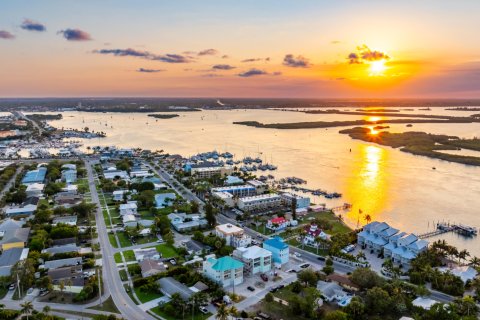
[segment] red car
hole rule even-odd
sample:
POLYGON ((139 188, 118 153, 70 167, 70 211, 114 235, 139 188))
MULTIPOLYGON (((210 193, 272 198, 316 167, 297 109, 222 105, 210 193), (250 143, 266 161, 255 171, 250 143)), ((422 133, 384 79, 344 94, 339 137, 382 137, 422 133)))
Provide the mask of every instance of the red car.
POLYGON ((263 281, 267 282, 268 280, 268 276, 264 274, 261 274, 260 276, 263 281))

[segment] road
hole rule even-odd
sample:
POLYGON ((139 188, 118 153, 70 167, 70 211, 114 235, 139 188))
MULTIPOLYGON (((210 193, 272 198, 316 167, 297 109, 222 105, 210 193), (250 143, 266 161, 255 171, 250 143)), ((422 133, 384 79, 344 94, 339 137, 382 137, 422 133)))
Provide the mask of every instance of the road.
POLYGON ((15 173, 12 177, 7 183, 4 187, 2 191, 0 193, 0 199, 8 192, 14 183, 16 178, 21 171, 22 171, 23 167, 23 165, 19 165, 15 173))
POLYGON ((97 204, 97 209, 95 213, 96 218, 98 238, 102 252, 102 271, 105 294, 110 293, 115 304, 125 319, 146 319, 153 320, 155 318, 148 314, 137 306, 131 299, 127 293, 120 278, 119 271, 114 259, 114 250, 109 241, 107 229, 103 216, 99 199, 98 193, 96 189, 92 167, 90 161, 85 161, 92 201, 93 203, 97 204))

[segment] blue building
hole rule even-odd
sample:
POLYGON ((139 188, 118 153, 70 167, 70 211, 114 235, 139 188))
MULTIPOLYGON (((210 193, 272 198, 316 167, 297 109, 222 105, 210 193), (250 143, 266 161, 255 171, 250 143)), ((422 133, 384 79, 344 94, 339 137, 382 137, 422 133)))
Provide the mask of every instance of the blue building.
POLYGON ((272 252, 272 258, 275 264, 279 265, 283 265, 289 261, 289 246, 285 243, 281 237, 277 236, 272 238, 265 240, 263 244, 263 248, 271 252, 272 252))
POLYGON ((27 172, 21 182, 24 185, 28 185, 36 183, 43 183, 47 172, 47 168, 43 167, 40 167, 39 169, 33 170, 27 172))

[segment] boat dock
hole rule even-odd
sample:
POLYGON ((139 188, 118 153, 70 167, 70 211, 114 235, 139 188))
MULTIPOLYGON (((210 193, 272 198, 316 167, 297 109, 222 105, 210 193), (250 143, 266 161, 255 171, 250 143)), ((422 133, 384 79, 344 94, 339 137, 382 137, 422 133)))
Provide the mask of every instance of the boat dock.
POLYGON ((352 204, 346 203, 343 204, 343 205, 331 208, 331 209, 333 212, 342 211, 348 210, 352 208, 352 204))
POLYGON ((460 224, 438 223, 437 222, 436 229, 436 230, 418 235, 419 239, 423 239, 431 237, 450 232, 454 232, 461 235, 470 237, 475 236, 476 236, 478 231, 476 228, 460 224))

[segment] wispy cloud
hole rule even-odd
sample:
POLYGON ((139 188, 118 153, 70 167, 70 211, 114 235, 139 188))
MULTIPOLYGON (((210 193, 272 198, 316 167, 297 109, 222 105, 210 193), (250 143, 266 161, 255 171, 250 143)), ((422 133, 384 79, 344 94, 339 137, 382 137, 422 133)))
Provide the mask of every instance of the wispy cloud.
POLYGON ((227 64, 217 64, 212 66, 212 69, 219 70, 231 70, 236 68, 237 67, 227 64))
POLYGON ((228 55, 224 55, 220 58, 224 59, 228 59, 230 57, 228 55))
POLYGON ((353 52, 348 55, 347 58, 348 59, 350 64, 361 64, 365 62, 369 62, 383 60, 388 60, 391 58, 385 53, 380 51, 374 50, 373 51, 366 45, 362 45, 364 46, 357 47, 357 52, 353 52))
POLYGON ((42 32, 46 31, 46 26, 43 24, 39 22, 31 20, 32 19, 25 19, 22 23, 20 27, 25 30, 30 31, 42 32))
POLYGON ((169 63, 188 63, 192 61, 191 58, 184 55, 174 54, 154 54, 148 51, 142 51, 130 48, 125 49, 108 49, 94 50, 93 53, 95 53, 107 55, 111 54, 111 55, 123 57, 128 56, 143 58, 145 59, 159 61, 169 63))
POLYGON ((198 53, 197 55, 199 56, 214 55, 218 54, 218 50, 211 48, 210 49, 206 49, 199 52, 198 53))
POLYGON ((241 62, 246 63, 251 62, 255 62, 266 61, 266 62, 270 61, 270 57, 265 57, 267 58, 249 58, 242 60, 241 61, 241 62))
POLYGON ((277 76, 282 74, 281 72, 277 72, 269 73, 266 71, 259 69, 255 68, 253 68, 243 72, 236 74, 241 77, 251 77, 263 75, 270 75, 277 76))
POLYGON ((202 74, 201 77, 210 78, 216 78, 221 77, 223 76, 215 73, 205 73, 207 74, 202 74))
POLYGON ((69 41, 87 41, 92 40, 90 34, 86 32, 79 29, 64 29, 66 30, 61 30, 56 33, 58 34, 62 34, 65 39, 69 41))
POLYGON ((15 38, 15 36, 11 33, 7 31, 3 30, 0 30, 0 39, 10 39, 10 40, 15 38))
POLYGON ((290 67, 299 68, 306 68, 311 66, 311 64, 308 59, 300 55, 296 57, 292 54, 288 54, 284 56, 283 65, 290 67))
POLYGON ((136 70, 137 72, 146 73, 154 73, 166 71, 163 69, 152 69, 144 68, 140 68, 136 70))

